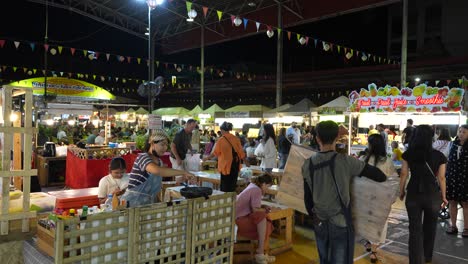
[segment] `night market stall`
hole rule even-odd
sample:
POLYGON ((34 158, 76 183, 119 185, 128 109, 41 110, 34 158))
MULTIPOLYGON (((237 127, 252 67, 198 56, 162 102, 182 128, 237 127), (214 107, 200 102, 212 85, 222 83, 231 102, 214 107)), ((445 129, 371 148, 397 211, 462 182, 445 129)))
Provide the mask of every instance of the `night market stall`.
MULTIPOLYGON (((466 117, 462 112, 461 104, 465 92, 463 88, 437 87, 432 87, 425 84, 418 85, 413 88, 406 87, 401 89, 394 86, 390 86, 378 87, 374 84, 369 84, 368 89, 363 88, 359 91, 354 91, 349 94, 350 104, 349 110, 350 114, 349 126, 357 122, 357 126, 362 129, 374 125, 382 123, 387 126, 392 125, 401 130, 405 127, 406 119, 413 119, 416 125, 420 124, 439 125, 450 125, 457 126, 466 123, 466 117)), ((363 141, 363 145, 353 145, 348 152, 354 154, 365 147, 365 142, 368 140, 363 141)), ((365 133, 361 133, 361 138, 366 138, 367 130, 365 133)), ((349 143, 351 146, 351 132, 350 130, 349 143)))

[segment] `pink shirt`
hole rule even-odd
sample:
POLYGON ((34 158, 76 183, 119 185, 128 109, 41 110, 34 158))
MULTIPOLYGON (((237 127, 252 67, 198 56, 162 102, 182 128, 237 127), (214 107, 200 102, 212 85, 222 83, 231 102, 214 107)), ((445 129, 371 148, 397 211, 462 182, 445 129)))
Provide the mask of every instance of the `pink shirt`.
POLYGON ((253 212, 253 208, 260 208, 261 206, 262 195, 262 191, 260 187, 253 183, 251 183, 237 196, 236 203, 236 219, 250 214, 253 212))

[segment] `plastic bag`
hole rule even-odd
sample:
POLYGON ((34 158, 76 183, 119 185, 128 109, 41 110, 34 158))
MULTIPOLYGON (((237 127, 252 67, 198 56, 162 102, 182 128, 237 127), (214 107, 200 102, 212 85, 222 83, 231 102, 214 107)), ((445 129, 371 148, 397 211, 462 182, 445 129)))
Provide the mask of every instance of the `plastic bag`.
POLYGON ((250 179, 250 178, 253 174, 252 170, 250 168, 246 167, 245 167, 240 170, 240 177, 246 179, 250 179))
POLYGON ((196 154, 194 155, 187 155, 186 158, 185 163, 185 167, 187 171, 200 171, 201 162, 200 155, 196 154))

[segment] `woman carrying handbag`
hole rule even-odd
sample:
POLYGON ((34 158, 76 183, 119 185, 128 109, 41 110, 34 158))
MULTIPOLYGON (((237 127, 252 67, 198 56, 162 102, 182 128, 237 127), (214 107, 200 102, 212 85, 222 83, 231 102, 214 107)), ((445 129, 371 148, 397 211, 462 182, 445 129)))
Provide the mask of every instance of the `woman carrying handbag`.
POLYGON ((421 264, 425 262, 431 262, 433 253, 436 230, 437 220, 440 209, 448 204, 446 197, 446 188, 445 175, 447 159, 443 153, 432 148, 433 131, 429 125, 420 125, 415 129, 414 134, 409 144, 408 150, 403 153, 402 169, 400 179, 400 199, 402 200, 406 197, 405 203, 407 210, 409 221, 409 264, 421 264), (411 172, 411 177, 405 192, 405 185, 410 170, 411 172))

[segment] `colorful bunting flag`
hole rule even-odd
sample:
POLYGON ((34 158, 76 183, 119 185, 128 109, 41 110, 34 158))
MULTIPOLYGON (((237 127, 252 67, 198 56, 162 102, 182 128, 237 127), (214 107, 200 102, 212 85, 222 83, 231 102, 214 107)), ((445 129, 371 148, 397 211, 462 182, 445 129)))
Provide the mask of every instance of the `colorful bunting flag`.
POLYGON ((18 41, 14 41, 14 44, 16 48, 17 50, 20 45, 20 42, 18 41))
POLYGON ((83 54, 86 58, 87 54, 87 51, 85 50, 83 50, 83 54))
POLYGON ((440 80, 436 80, 435 82, 435 86, 437 86, 440 82, 440 80))
POLYGON ((0 47, 3 48, 5 43, 5 40, 0 40, 0 47))
POLYGON ((218 10, 217 9, 218 20, 221 21, 222 16, 223 12, 218 10))
POLYGON ((75 48, 70 48, 70 49, 72 56, 73 56, 75 52, 75 48))
POLYGON ((279 38, 280 36, 282 28, 281 30, 281 28, 277 28, 278 36, 279 38))
POLYGON ((244 30, 245 30, 247 26, 248 20, 247 18, 243 18, 244 30))
POLYGON ((137 63, 140 64, 141 62, 141 58, 137 58, 137 63))
POLYGON ((127 62, 130 63, 131 61, 131 57, 129 56, 127 56, 127 62))
POLYGON ((23 67, 23 73, 26 73, 27 69, 26 67, 23 67))
POLYGON ((291 32, 289 31, 287 31, 288 40, 291 40, 291 32))
POLYGON ((256 22, 256 26, 257 32, 259 31, 260 23, 258 22, 256 22))
POLYGON ((59 55, 60 53, 61 55, 63 47, 62 46, 58 46, 59 55))
POLYGON ((317 47, 318 39, 314 39, 314 43, 315 49, 317 47))
POLYGON ((187 12, 189 12, 192 8, 192 2, 186 1, 187 12))
POLYGON ((34 51, 35 49, 35 43, 30 43, 31 50, 34 51))
POLYGON ((236 17, 237 16, 231 15, 231 18, 232 26, 234 26, 234 21, 236 17))
POLYGON ((46 52, 49 50, 49 45, 48 44, 44 44, 44 48, 46 52))
POLYGON ((202 9, 203 9, 204 17, 206 18, 208 10, 208 7, 203 6, 202 9))
POLYGON ((17 68, 18 67, 13 67, 13 71, 16 72, 17 68))

